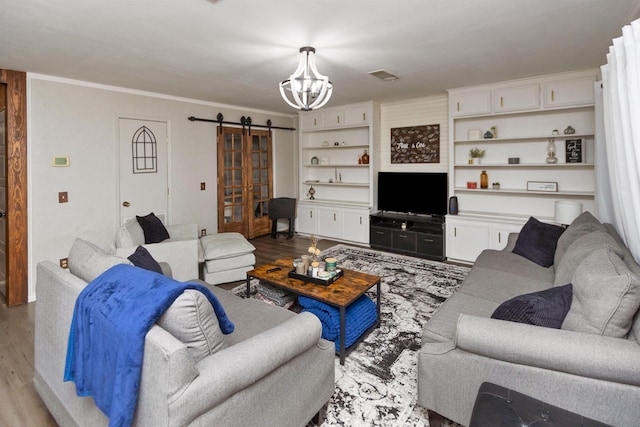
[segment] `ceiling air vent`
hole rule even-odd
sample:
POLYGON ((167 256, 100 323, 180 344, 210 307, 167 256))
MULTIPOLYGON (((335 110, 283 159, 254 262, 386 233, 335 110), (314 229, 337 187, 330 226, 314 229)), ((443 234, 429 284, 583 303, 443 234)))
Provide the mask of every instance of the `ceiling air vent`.
POLYGON ((385 69, 382 69, 373 71, 367 73, 382 80, 387 81, 393 81, 398 79, 398 77, 384 70, 385 69))

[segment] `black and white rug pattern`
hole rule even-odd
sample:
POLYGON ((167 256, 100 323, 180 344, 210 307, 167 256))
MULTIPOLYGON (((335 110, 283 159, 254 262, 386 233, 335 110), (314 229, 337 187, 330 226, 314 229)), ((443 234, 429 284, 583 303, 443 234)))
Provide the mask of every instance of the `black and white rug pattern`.
MULTIPOLYGON (((428 426, 427 411, 417 405, 417 352, 421 346, 421 333, 424 324, 444 301, 455 292, 468 273, 470 268, 340 244, 323 251, 320 258, 335 257, 340 267, 381 276, 381 325, 373 331, 346 358, 345 365, 340 365, 336 356, 336 390, 329 404, 327 419, 323 426, 428 426)), ((371 288, 370 295, 375 301, 375 288, 371 288)))

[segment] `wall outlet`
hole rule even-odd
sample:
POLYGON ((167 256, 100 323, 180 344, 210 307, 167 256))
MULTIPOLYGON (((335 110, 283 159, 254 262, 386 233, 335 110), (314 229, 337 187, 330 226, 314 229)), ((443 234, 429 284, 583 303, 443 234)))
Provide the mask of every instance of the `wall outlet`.
POLYGON ((200 235, 202 236, 206 236, 207 232, 206 234, 206 228, 202 228, 204 229, 201 229, 200 235))
POLYGON ((65 269, 68 268, 68 258, 63 258, 59 260, 60 267, 65 269))
POLYGON ((205 182, 201 182, 200 185, 200 190, 203 191, 206 189, 206 184, 205 182))
POLYGON ((59 203, 67 203, 68 201, 68 194, 65 190, 65 192, 59 192, 58 195, 59 203))

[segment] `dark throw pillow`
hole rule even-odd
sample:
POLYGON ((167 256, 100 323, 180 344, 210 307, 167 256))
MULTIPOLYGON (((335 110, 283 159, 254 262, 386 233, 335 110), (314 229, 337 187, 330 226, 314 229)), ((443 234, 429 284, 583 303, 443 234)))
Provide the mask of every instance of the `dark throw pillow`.
POLYGON ((497 319, 529 324, 539 326, 560 329, 563 322, 571 306, 572 301, 573 289, 572 284, 570 284, 551 288, 541 291, 517 296, 502 303, 494 312, 491 317, 497 319))
POLYGON ((138 222, 143 230, 144 235, 145 239, 145 244, 157 243, 170 238, 168 231, 159 218, 152 212, 145 216, 136 216, 138 222))
POLYGON ((147 249, 142 246, 138 246, 134 253, 129 256, 128 258, 135 266, 162 274, 162 270, 160 265, 152 256, 147 249))
POLYGON ((564 231, 563 227, 551 224, 543 223, 532 217, 531 216, 519 233, 515 246, 512 252, 528 259, 543 267, 549 267, 553 265, 555 252, 558 240, 564 231))

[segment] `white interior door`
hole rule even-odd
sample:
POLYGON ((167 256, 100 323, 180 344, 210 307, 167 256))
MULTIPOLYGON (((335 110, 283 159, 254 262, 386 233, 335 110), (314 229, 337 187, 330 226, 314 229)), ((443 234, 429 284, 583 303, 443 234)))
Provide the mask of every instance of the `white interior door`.
POLYGON ((119 206, 121 223, 136 215, 144 216, 153 211, 163 222, 168 223, 169 190, 168 173, 168 122, 119 118, 120 160, 119 206))

